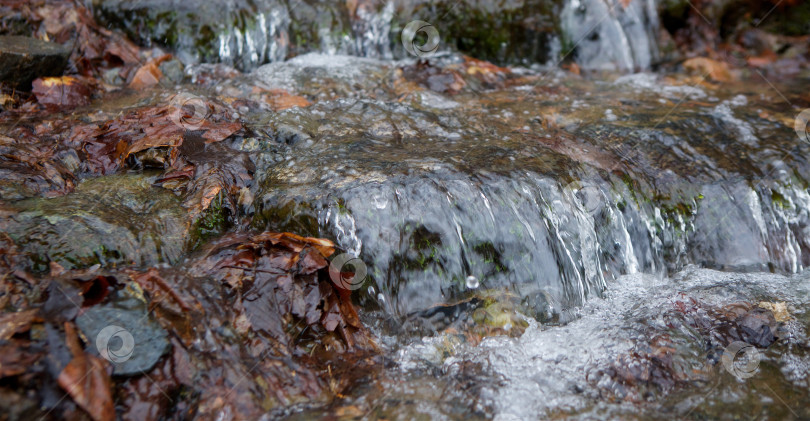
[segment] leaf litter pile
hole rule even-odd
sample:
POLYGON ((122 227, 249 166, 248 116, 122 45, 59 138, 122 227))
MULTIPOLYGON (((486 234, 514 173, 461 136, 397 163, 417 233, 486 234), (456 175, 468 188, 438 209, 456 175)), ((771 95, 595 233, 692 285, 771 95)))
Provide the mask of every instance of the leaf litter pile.
MULTIPOLYGON (((30 92, 3 87, 0 114, 0 380, 0 419, 232 419, 254 419, 299 405, 328 404, 352 384, 377 371, 379 351, 370 333, 360 322, 349 291, 338 288, 329 278, 328 266, 336 248, 330 240, 302 237, 291 233, 247 232, 246 209, 252 206, 253 163, 247 154, 231 146, 247 134, 234 109, 246 100, 202 98, 166 87, 175 85, 170 69, 180 62, 156 49, 141 49, 121 35, 98 26, 87 9, 73 2, 14 1, 0 5, 0 15, 22 17, 31 27, 29 36, 74 46, 64 75, 34 79, 30 92), (9 228, 19 217, 18 204, 71 197, 83 180, 129 173, 151 173, 152 188, 174 194, 187 216, 187 258, 171 265, 98 255, 96 265, 67 256, 43 256, 9 228)), ((307 100, 279 91, 257 90, 254 94, 269 111, 310 104, 307 100)), ((234 76, 235 71, 217 67, 195 76, 198 87, 234 76)), ((78 233, 72 228, 58 230, 63 221, 49 218, 61 241, 71 242, 78 233)), ((98 209, 117 206, 98 202, 98 209)))

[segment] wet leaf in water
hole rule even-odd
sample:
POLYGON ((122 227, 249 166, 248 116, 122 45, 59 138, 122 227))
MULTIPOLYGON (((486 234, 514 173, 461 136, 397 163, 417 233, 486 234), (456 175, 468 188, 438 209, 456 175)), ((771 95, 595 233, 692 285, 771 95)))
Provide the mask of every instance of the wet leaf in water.
POLYGON ((47 77, 34 80, 33 85, 33 92, 36 96, 40 104, 52 109, 63 109, 79 107, 90 103, 91 89, 77 78, 69 76, 62 77, 47 77))
MULTIPOLYGON (((169 148, 170 163, 177 159, 178 155, 177 149, 183 142, 187 128, 179 122, 173 113, 178 111, 170 105, 138 108, 105 123, 74 133, 75 140, 84 145, 90 169, 94 172, 105 174, 111 173, 124 165, 124 160, 132 154, 152 148, 169 148)), ((201 137, 207 142, 215 142, 225 139, 241 129, 241 123, 226 120, 225 111, 221 106, 212 105, 214 112, 200 123, 201 137)))
POLYGON ((73 355, 73 359, 64 368, 58 377, 58 383, 73 399, 76 403, 90 415, 94 421, 109 421, 115 419, 115 410, 111 393, 112 384, 104 363, 100 358, 87 354, 82 349, 73 323, 67 322, 65 326, 66 341, 73 355))
POLYGON ((316 238, 312 237, 304 237, 291 233, 273 233, 267 232, 258 235, 251 238, 252 241, 269 241, 274 245, 280 245, 295 252, 301 252, 305 245, 311 245, 321 253, 325 257, 331 256, 335 250, 335 246, 333 242, 327 239, 316 238))
POLYGON ((258 87, 254 87, 253 92, 258 95, 262 102, 268 104, 273 111, 280 111, 291 108, 298 107, 306 107, 312 104, 306 98, 296 95, 291 95, 288 91, 279 89, 269 90, 265 90, 258 87))
POLYGON ((54 142, 39 138, 26 133, 21 133, 17 139, 0 135, 0 198, 7 199, 19 199, 41 194, 50 197, 62 195, 72 191, 75 185, 73 173, 59 159, 63 157, 76 155, 54 147, 54 142))
POLYGON ((685 69, 699 75, 718 82, 729 82, 733 80, 733 76, 730 72, 726 63, 703 57, 697 57, 686 60, 683 64, 685 69))
POLYGON ((215 261, 207 271, 222 281, 241 289, 246 316, 252 328, 265 332, 277 340, 284 342, 290 342, 290 323, 297 326, 296 320, 313 327, 339 333, 347 348, 375 349, 368 333, 359 321, 349 296, 340 294, 337 287, 330 281, 325 270, 328 265, 325 255, 334 254, 334 245, 330 240, 301 236, 290 233, 278 233, 266 232, 241 240, 234 238, 224 243, 221 249, 211 252, 206 260, 215 261))
POLYGON ((139 90, 158 85, 163 77, 163 74, 159 67, 160 64, 171 59, 172 55, 163 55, 161 57, 151 60, 136 70, 129 83, 129 88, 132 89, 139 90))

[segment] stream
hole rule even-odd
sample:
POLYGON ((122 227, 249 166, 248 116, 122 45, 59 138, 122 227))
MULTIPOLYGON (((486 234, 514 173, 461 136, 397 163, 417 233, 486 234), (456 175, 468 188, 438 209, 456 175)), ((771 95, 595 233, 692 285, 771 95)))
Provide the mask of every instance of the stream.
MULTIPOLYGON (((47 179, 13 178, 14 171, 0 166, 0 229, 20 251, 20 265, 41 278, 69 272, 72 279, 118 278, 117 291, 100 307, 87 307, 89 290, 65 292, 86 297, 75 323, 91 344, 89 309, 150 315, 135 341, 151 341, 149 359, 112 373, 126 389, 116 399, 120 416, 128 392, 143 386, 124 378, 137 372, 162 374, 152 367, 161 355, 170 369, 191 373, 149 419, 359 419, 418 420, 647 419, 810 419, 810 271, 810 138, 799 114, 810 108, 808 68, 786 76, 745 69, 723 78, 709 68, 666 67, 673 41, 662 39, 657 0, 360 1, 276 0, 180 1, 85 0, 86 6, 104 27, 121 31, 145 48, 172 50, 175 58, 160 63, 163 80, 144 89, 112 90, 75 109, 0 122, 0 140, 32 137, 50 150, 47 179), (297 338, 286 352, 263 311, 273 304, 256 262, 249 282, 233 274, 251 246, 261 258, 283 260, 249 234, 287 232, 334 242, 329 274, 374 342, 372 356, 360 363, 350 355, 351 339, 285 322, 278 329, 297 338), (400 39, 406 24, 417 19, 437 30, 438 51, 415 58, 400 39), (125 153, 103 140, 127 134, 127 120, 154 127, 154 144, 131 143, 125 153), (165 115, 146 112, 167 103, 183 109, 179 135, 161 125, 165 115), (308 389, 309 362, 315 361, 318 388, 308 389), (157 306, 150 284, 172 304, 157 306), (183 359, 197 370, 177 368, 183 359), (181 69, 171 81, 170 64, 181 69)), ((19 403, 9 419, 61 417, 41 408, 61 408, 48 394, 40 403, 19 403)), ((53 287, 44 287, 48 314, 57 312, 53 287)), ((52 346, 51 327, 34 334, 52 346)), ((110 72, 103 83, 121 83, 110 72)))

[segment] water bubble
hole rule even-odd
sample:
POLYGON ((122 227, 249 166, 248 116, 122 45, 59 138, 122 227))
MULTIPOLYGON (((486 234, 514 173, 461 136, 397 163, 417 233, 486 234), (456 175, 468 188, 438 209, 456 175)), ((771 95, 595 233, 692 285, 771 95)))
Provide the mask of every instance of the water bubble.
POLYGON ((480 284, 478 279, 474 276, 471 275, 466 278, 466 287, 469 289, 476 289, 478 288, 480 284))

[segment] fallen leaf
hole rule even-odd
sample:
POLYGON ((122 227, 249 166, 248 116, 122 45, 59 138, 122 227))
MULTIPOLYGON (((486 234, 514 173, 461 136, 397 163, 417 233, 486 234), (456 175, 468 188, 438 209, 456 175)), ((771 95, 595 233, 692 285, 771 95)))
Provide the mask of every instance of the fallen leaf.
POLYGON ((683 67, 688 71, 699 74, 702 76, 718 82, 728 82, 732 80, 732 76, 726 63, 703 57, 697 57, 686 60, 683 64, 683 67))
POLYGON ((42 353, 32 348, 30 342, 26 341, 10 341, 0 344, 0 379, 7 377, 16 376, 24 373, 43 356, 42 353))
POLYGON ((31 323, 35 320, 38 313, 38 309, 31 309, 22 311, 0 315, 0 340, 9 340, 13 335, 24 332, 29 330, 31 323))
POLYGON ((155 302, 161 302, 163 296, 167 295, 185 312, 191 310, 191 306, 187 303, 177 291, 162 278, 156 268, 150 268, 147 272, 134 276, 133 280, 139 284, 145 290, 152 294, 151 300, 155 302))
POLYGON ((327 239, 323 239, 311 237, 304 237, 291 233, 274 233, 266 232, 253 237, 251 241, 269 241, 275 245, 281 245, 296 252, 301 252, 306 244, 310 245, 317 249, 325 257, 329 257, 335 252, 335 246, 333 242, 327 239))
POLYGON ((789 321, 792 318, 789 313, 785 302, 764 302, 759 302, 758 306, 765 309, 770 310, 773 314, 776 321, 781 323, 789 321))
POLYGON ((306 98, 291 94, 285 90, 272 90, 268 93, 261 96, 262 100, 270 106, 273 111, 279 111, 296 107, 306 107, 312 104, 306 98))
POLYGON ((150 61, 136 70, 129 84, 129 88, 136 90, 140 90, 146 88, 158 85, 163 76, 163 75, 156 61, 150 61))
POLYGON ((73 108, 89 104, 91 93, 90 88, 77 78, 69 76, 61 77, 48 77, 36 79, 32 84, 34 93, 39 103, 51 109, 73 108))
POLYGON ((115 410, 111 393, 111 381, 102 360, 94 356, 85 353, 81 347, 75 327, 72 323, 66 321, 65 326, 66 341, 74 358, 66 365, 58 377, 58 383, 73 399, 76 403, 90 415, 94 421, 109 421, 115 419, 115 410))

